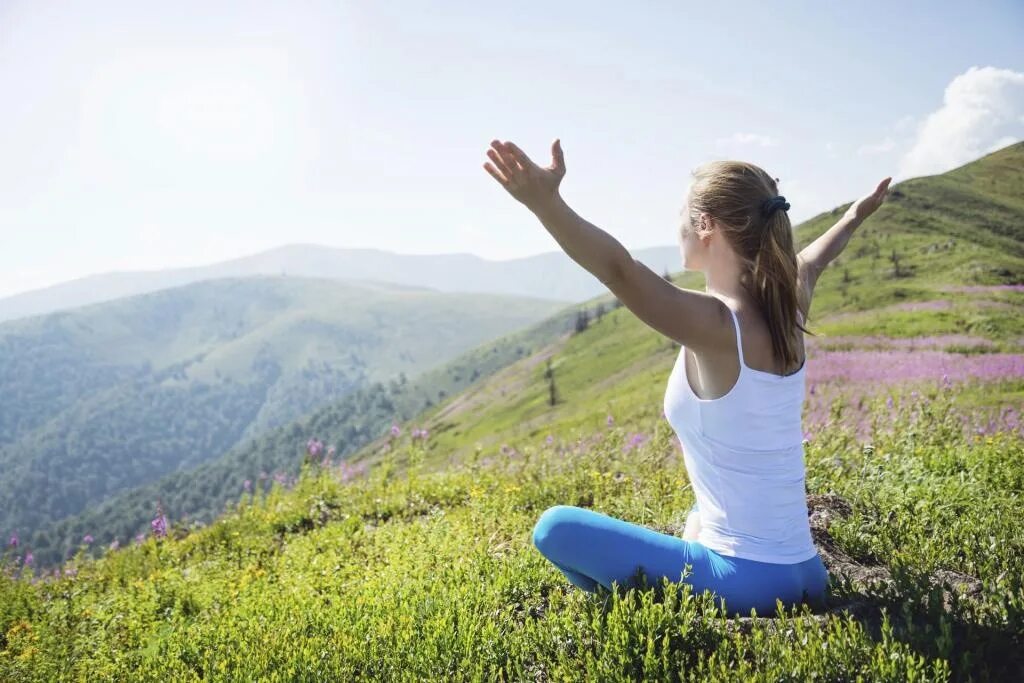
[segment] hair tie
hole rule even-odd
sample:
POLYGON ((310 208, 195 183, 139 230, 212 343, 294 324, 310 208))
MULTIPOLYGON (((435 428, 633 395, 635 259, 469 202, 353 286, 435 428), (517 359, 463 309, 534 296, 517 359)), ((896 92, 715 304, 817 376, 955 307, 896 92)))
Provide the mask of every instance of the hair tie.
POLYGON ((786 200, 784 196, 780 195, 766 200, 762 203, 762 214, 765 218, 769 218, 776 210, 780 208, 786 211, 790 209, 790 205, 786 200))

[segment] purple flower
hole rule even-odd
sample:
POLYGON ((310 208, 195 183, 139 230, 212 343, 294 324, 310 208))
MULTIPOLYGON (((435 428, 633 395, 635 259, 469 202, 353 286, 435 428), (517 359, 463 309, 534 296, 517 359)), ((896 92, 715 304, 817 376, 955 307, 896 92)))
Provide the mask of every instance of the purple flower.
POLYGON ((886 399, 886 404, 887 408, 891 409, 893 406, 893 399, 891 395, 886 399))
POLYGON ((92 543, 94 539, 92 535, 90 534, 85 534, 87 535, 83 536, 82 541, 86 544, 90 544, 92 543))
POLYGON ((13 532, 9 540, 8 547, 17 547, 19 543, 17 532, 13 532))
POLYGON ((606 419, 606 424, 609 426, 613 425, 614 421, 613 417, 609 414, 606 419))
POLYGON ((76 568, 72 567, 66 567, 63 572, 65 577, 75 577, 78 573, 76 568))
POLYGON ((112 550, 110 551, 117 550, 119 547, 119 541, 115 538, 111 544, 110 543, 109 550, 112 550))
POLYGON ((627 452, 633 448, 638 446, 645 442, 648 438, 645 434, 641 433, 635 433, 626 444, 622 448, 623 452, 627 452))
POLYGON ((24 565, 29 566, 33 564, 34 560, 33 553, 30 551, 26 553, 24 560, 24 565))
POLYGON ((311 438, 306 445, 307 452, 310 456, 315 457, 319 456, 322 451, 323 451, 324 445, 319 439, 311 438))
POLYGON ((251 491, 251 482, 249 479, 245 479, 243 483, 243 489, 246 493, 247 492, 251 491))
POLYGON ((390 432, 392 436, 396 436, 400 435, 401 431, 398 425, 394 423, 391 427, 390 432))
POLYGON ((157 516, 151 522, 151 528, 154 534, 158 538, 162 538, 166 536, 167 532, 167 527, 168 521, 162 509, 162 505, 158 501, 157 516))
POLYGON ((552 435, 548 435, 546 439, 546 443, 549 445, 553 443, 554 439, 552 435))
POLYGON ((145 534, 143 533, 139 533, 134 537, 135 545, 139 545, 143 542, 145 538, 145 534))

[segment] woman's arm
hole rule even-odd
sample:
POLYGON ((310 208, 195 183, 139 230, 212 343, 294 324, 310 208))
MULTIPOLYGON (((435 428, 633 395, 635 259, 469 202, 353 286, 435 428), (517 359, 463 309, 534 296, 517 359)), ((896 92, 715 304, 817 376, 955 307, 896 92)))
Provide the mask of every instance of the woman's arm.
POLYGON ((811 278, 815 280, 826 267, 842 252, 850 238, 863 221, 871 215, 883 203, 892 177, 887 177, 880 182, 874 191, 854 202, 839 221, 802 250, 798 256, 798 261, 804 264, 811 278))
POLYGON ((553 164, 547 168, 539 168, 513 144, 494 140, 488 153, 493 163, 485 163, 484 168, 514 197, 533 211, 570 257, 606 284, 620 302, 650 327, 698 353, 720 348, 733 343, 733 326, 727 306, 714 295, 676 287, 635 258, 612 236, 581 218, 565 204, 558 192, 558 186, 565 172, 564 158, 558 139, 552 144, 553 164))

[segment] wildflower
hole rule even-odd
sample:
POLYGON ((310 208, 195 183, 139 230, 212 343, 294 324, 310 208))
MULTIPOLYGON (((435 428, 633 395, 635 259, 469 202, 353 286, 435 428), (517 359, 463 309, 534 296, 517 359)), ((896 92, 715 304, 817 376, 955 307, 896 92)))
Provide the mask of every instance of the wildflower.
POLYGON ((554 440, 552 435, 548 435, 546 439, 546 443, 549 445, 553 443, 554 440))
POLYGON ((8 547, 17 547, 19 542, 18 536, 16 532, 13 532, 9 540, 8 547))
POLYGON ((312 438, 307 442, 306 446, 308 454, 313 457, 317 457, 321 453, 323 449, 323 443, 317 439, 312 438))
POLYGON ((30 551, 26 553, 24 560, 24 566, 30 566, 34 563, 34 558, 33 553, 30 551))
POLYGON ((112 543, 109 546, 109 550, 113 551, 118 549, 119 547, 119 541, 115 538, 112 543))
POLYGON ((243 483, 243 489, 246 493, 247 492, 251 491, 251 482, 249 479, 245 479, 243 483))
POLYGON ((396 437, 400 435, 401 431, 398 425, 394 423, 391 427, 390 431, 391 435, 396 437))
POLYGON ((151 527, 153 532, 156 537, 161 538, 165 537, 167 532, 167 519, 162 509, 162 505, 158 502, 157 515, 151 522, 151 527))
POLYGON ((890 410, 893 406, 893 399, 891 395, 889 395, 886 401, 886 405, 890 410))
POLYGON ((92 535, 90 534, 85 534, 87 535, 83 536, 82 541, 86 544, 90 544, 92 543, 94 539, 92 535))
POLYGON ((135 536, 134 540, 136 545, 139 545, 144 541, 145 535, 144 533, 140 533, 135 536))
POLYGON ((63 572, 65 577, 75 577, 77 574, 77 569, 73 567, 66 567, 63 572))
POLYGON ((609 426, 613 425, 614 421, 613 417, 609 414, 606 419, 606 424, 609 426))

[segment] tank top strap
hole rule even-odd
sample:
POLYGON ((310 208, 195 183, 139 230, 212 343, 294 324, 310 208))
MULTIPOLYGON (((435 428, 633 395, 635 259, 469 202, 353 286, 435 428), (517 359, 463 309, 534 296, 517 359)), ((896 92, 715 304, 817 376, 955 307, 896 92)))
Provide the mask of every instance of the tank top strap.
POLYGON ((736 342, 741 369, 741 373, 745 363, 742 348, 742 341, 739 322, 738 321, 738 317, 734 309, 727 305, 732 316, 736 333, 736 342))

